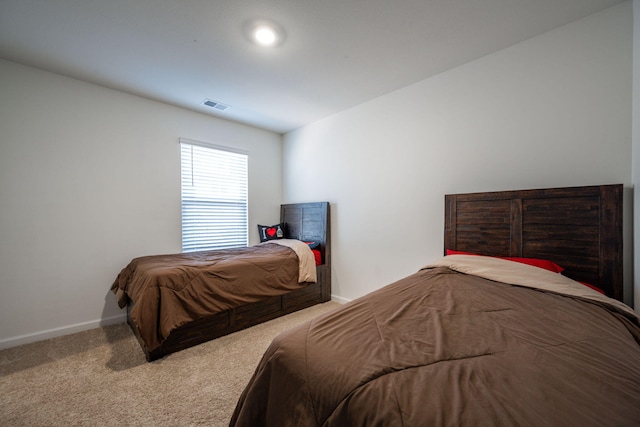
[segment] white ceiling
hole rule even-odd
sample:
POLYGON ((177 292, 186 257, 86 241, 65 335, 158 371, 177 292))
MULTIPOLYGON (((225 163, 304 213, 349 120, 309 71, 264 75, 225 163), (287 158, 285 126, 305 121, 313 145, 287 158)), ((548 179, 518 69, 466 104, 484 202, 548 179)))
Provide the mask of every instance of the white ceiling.
POLYGON ((514 44, 619 3, 624 0, 207 0, 0 0, 0 57, 112 88, 281 133, 289 131, 514 44), (257 17, 277 21, 284 29, 287 38, 281 46, 271 49, 260 48, 251 44, 242 33, 246 22, 257 17), (221 112, 201 105, 205 97, 229 105, 231 109, 221 112))

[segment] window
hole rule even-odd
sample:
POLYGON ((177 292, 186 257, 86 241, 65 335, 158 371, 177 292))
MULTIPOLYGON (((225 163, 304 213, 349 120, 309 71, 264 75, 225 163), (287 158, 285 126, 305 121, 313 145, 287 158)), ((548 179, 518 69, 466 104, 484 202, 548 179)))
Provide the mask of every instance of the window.
POLYGON ((182 236, 182 252, 238 247, 248 246, 248 154, 236 151, 181 139, 182 236))

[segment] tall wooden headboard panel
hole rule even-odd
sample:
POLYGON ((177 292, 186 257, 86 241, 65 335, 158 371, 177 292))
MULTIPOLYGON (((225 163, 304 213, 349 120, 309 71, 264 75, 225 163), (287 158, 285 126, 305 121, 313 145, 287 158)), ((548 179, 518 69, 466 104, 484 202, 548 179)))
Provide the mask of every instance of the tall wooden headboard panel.
POLYGON ((281 222, 285 224, 285 237, 310 242, 318 242, 320 245, 320 251, 322 255, 323 263, 330 263, 330 214, 328 202, 315 202, 309 203, 285 204, 281 205, 281 222))
POLYGON ((622 207, 623 185, 612 185, 475 193, 445 195, 445 228, 444 245, 446 249, 471 252, 485 255, 541 258, 551 260, 565 268, 563 274, 575 280, 587 282, 597 286, 605 291, 607 295, 621 301, 623 297, 623 262, 622 207))
POLYGON ((307 203, 285 204, 281 205, 281 223, 284 223, 285 230, 285 237, 308 242, 318 242, 322 260, 322 265, 317 266, 316 270, 319 284, 321 284, 322 302, 331 300, 331 238, 330 215, 330 204, 327 202, 313 202, 307 203))

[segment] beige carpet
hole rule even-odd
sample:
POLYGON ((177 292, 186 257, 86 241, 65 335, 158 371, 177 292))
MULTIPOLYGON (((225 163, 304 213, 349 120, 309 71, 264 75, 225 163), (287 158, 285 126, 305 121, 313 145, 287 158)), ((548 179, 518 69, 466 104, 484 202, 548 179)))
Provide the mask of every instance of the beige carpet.
POLYGON ((174 354, 152 363, 146 362, 141 348, 127 325, 121 324, 92 330, 0 351, 0 426, 193 426, 197 425, 224 426, 228 424, 238 398, 271 340, 281 332, 341 306, 334 302, 328 302, 174 354))

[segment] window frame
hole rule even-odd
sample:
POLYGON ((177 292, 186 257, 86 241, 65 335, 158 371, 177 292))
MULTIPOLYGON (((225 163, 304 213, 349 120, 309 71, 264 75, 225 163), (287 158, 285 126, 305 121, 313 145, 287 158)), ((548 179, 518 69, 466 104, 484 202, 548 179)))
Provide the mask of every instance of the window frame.
POLYGON ((249 240, 248 218, 249 164, 249 151, 182 138, 179 139, 180 151, 181 221, 181 243, 182 253, 240 247, 247 247, 249 240), (208 173, 205 169, 214 165, 216 157, 224 159, 228 154, 230 163, 224 165, 231 172, 238 167, 243 171, 228 182, 214 187, 208 185, 225 176, 219 174, 219 169, 208 173), (189 181, 194 182, 199 180, 199 185, 190 186, 184 184, 189 181), (202 154, 212 149, 210 158, 202 154), (185 155, 185 149, 190 151, 189 155, 185 155), (200 158, 194 162, 197 153, 200 158), (234 194, 234 189, 241 192, 234 194), (190 161, 190 165, 184 166, 190 161))

